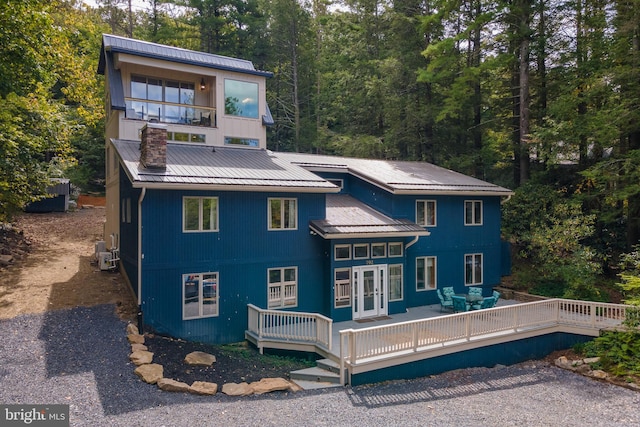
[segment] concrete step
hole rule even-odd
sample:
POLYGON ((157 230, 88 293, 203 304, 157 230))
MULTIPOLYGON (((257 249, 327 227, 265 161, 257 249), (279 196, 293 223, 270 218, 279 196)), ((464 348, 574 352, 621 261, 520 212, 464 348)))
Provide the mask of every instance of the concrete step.
POLYGON ((295 381, 296 380, 311 381, 315 382, 324 383, 339 384, 340 381, 339 374, 317 367, 311 367, 313 368, 308 368, 290 372, 290 378, 295 381))
POLYGON ((324 358, 326 359, 321 359, 316 361, 316 364, 319 368, 338 374, 340 373, 340 368, 338 362, 328 359, 324 358))
POLYGON ((314 390, 326 388, 330 388, 341 387, 340 384, 335 383, 325 382, 310 381, 298 379, 295 380, 291 379, 291 381, 299 386, 304 390, 314 390))

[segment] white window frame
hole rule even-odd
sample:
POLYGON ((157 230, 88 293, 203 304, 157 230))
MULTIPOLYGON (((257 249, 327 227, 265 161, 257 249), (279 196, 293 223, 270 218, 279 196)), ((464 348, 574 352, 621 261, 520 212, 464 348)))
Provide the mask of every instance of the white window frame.
POLYGON ((415 273, 416 281, 416 291, 418 292, 434 290, 437 288, 437 257, 433 256, 426 256, 422 257, 416 257, 416 269, 415 273), (424 288, 419 288, 420 279, 418 275, 418 266, 420 260, 424 263, 423 269, 424 277, 422 281, 424 284, 424 288), (427 283, 431 276, 427 274, 428 270, 428 261, 432 260, 433 264, 433 283, 427 283))
POLYGON ((182 320, 188 320, 215 317, 219 317, 219 276, 218 272, 209 272, 207 273, 197 273, 183 274, 181 283, 182 287, 182 320), (187 299, 187 284, 197 279, 197 295, 191 295, 189 299, 195 299, 198 304, 196 315, 188 315, 186 299, 187 299), (205 293, 205 282, 207 282, 213 289, 213 297, 210 291, 205 293), (205 307, 211 307, 216 309, 211 312, 205 313, 205 307))
POLYGON ((386 243, 372 243, 371 246, 371 258, 386 258, 387 256, 387 247, 386 243), (374 247, 382 247, 384 248, 384 252, 383 255, 374 255, 374 247))
MULTIPOLYGON (((272 231, 297 230, 298 224, 298 198, 268 198, 268 207, 267 211, 268 230, 272 231), (279 217, 280 225, 278 226, 274 226, 272 214, 272 202, 279 201, 281 206, 280 211, 280 219, 279 217), (293 226, 289 225, 290 226, 285 227, 286 220, 285 208, 285 204, 290 208, 289 202, 293 202, 294 213, 293 214, 293 226)), ((290 213, 289 214, 289 224, 292 218, 290 213)))
POLYGON ((267 304, 269 309, 286 308, 296 307, 298 304, 298 268, 295 266, 289 266, 287 267, 271 268, 267 270, 267 304), (271 282, 271 272, 280 270, 280 281, 276 282, 271 282), (285 280, 287 270, 292 270, 295 272, 295 276, 294 280, 285 280))
POLYGON ((484 268, 483 264, 484 258, 482 253, 474 253, 470 254, 464 254, 464 268, 465 286, 472 286, 479 285, 483 284, 484 268), (468 273, 471 267, 471 281, 467 280, 469 279, 468 273), (478 257, 479 259, 479 271, 476 267, 478 266, 478 257), (479 272, 479 277, 477 277, 479 272))
POLYGON ((369 259, 370 257, 370 249, 369 244, 353 244, 353 259, 369 259), (360 247, 366 247, 366 255, 364 256, 356 256, 356 249, 360 247))
POLYGON ((481 226, 483 223, 483 200, 464 200, 464 226, 481 226))
POLYGON ((187 233, 214 232, 219 232, 219 197, 202 197, 184 196, 182 204, 182 232, 187 233), (187 200, 198 200, 198 229, 187 229, 186 226, 187 219, 186 204, 187 200), (203 205, 203 200, 210 200, 215 201, 215 211, 210 219, 214 226, 210 229, 203 229, 203 220, 204 216, 203 205))
POLYGON ((390 302, 395 301, 399 301, 403 300, 404 276, 404 268, 403 264, 390 264, 388 267, 389 275, 388 273, 388 278, 389 284, 388 282, 389 296, 388 301, 390 302), (392 298, 391 293, 392 283, 395 277, 392 273, 392 268, 399 267, 400 269, 400 294, 399 298, 392 298))
POLYGON ((437 204, 435 200, 416 200, 416 223, 421 226, 426 227, 437 227, 437 204), (422 215, 419 214, 419 205, 423 205, 422 211, 422 215), (432 216, 428 213, 432 211, 432 216), (429 220, 433 217, 433 221, 429 220))
POLYGON ((351 244, 338 244, 334 246, 334 260, 337 261, 342 261, 351 260, 352 256, 351 244), (344 249, 342 248, 347 248, 349 253, 347 258, 339 258, 337 255, 337 250, 340 249, 344 249))
POLYGON ((351 268, 335 268, 334 271, 334 308, 342 308, 351 307, 352 283, 351 279, 352 275, 351 268), (337 279, 338 272, 347 273, 347 279, 337 279))
POLYGON ((400 242, 390 242, 388 245, 388 257, 391 258, 398 257, 402 257, 404 254, 404 247, 402 243, 400 242), (400 248, 400 252, 401 253, 392 255, 391 252, 391 246, 397 246, 400 248))

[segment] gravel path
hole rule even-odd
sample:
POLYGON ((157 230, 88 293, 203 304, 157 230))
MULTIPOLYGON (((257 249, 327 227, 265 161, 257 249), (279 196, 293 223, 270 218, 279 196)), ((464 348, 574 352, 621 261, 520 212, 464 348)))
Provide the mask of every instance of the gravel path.
POLYGON ((70 417, 72 426, 312 426, 585 426, 621 426, 640 425, 640 393, 601 383, 537 362, 492 369, 478 368, 452 372, 429 378, 367 386, 290 393, 278 392, 267 395, 236 398, 220 394, 210 397, 166 393, 138 380, 129 361, 123 323, 114 313, 114 306, 105 305, 47 312, 41 315, 25 315, 0 322, 0 404, 70 404, 70 417))

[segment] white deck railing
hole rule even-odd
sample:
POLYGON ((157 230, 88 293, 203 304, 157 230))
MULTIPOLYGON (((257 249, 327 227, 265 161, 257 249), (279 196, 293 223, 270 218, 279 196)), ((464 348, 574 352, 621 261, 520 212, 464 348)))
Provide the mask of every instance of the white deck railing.
POLYGON ((330 351, 332 344, 332 319, 316 313, 310 313, 262 309, 251 304, 248 304, 248 330, 257 336, 259 340, 268 339, 274 339, 278 340, 311 343, 330 351))
POLYGON ((454 344, 494 337, 500 334, 509 335, 540 328, 568 326, 589 329, 597 332, 603 328, 619 326, 625 318, 626 311, 629 306, 615 304, 559 299, 550 299, 543 301, 513 305, 432 318, 359 329, 349 329, 340 331, 340 362, 341 380, 344 385, 345 368, 372 360, 389 359, 409 353, 415 353, 454 344))

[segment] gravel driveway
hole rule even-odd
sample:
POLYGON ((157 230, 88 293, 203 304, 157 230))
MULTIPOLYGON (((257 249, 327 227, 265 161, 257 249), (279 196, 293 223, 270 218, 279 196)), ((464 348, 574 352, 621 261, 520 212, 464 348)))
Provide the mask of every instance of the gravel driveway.
POLYGON ((0 322, 0 404, 70 404, 71 426, 307 426, 315 425, 346 426, 619 426, 640 425, 640 393, 601 383, 537 362, 491 369, 479 368, 456 371, 429 378, 367 386, 289 393, 278 392, 267 395, 236 398, 220 394, 210 397, 167 393, 138 380, 129 361, 123 323, 114 313, 114 305, 104 305, 54 311, 36 315, 24 315, 0 322))

